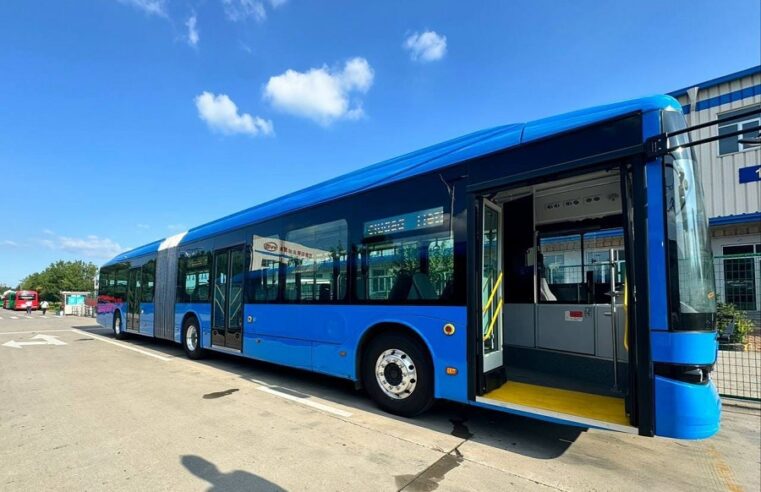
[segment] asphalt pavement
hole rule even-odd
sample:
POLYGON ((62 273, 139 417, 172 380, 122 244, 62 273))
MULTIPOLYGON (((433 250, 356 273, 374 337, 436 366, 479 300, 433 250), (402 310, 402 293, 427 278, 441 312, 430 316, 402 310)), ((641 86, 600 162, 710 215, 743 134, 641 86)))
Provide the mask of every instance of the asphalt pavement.
POLYGON ((225 355, 213 355, 197 362, 188 360, 178 345, 136 337, 120 342, 88 318, 31 315, 0 310, 0 490, 394 490, 417 491, 446 490, 686 490, 761 490, 761 418, 757 408, 725 405, 721 433, 705 441, 679 441, 570 427, 442 402, 415 420, 395 417, 376 409, 369 398, 346 381, 225 355))

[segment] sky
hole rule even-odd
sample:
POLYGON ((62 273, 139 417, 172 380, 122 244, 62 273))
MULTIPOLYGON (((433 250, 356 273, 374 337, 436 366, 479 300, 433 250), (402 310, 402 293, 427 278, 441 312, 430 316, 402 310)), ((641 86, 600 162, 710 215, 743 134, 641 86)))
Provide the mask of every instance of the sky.
POLYGON ((652 94, 668 92, 761 63, 761 9, 759 0, 521 1, 387 1, 381 2, 281 0, 3 0, 0 4, 0 205, 0 283, 11 284, 57 260, 83 260, 101 264, 116 254, 361 167, 476 130, 652 94))

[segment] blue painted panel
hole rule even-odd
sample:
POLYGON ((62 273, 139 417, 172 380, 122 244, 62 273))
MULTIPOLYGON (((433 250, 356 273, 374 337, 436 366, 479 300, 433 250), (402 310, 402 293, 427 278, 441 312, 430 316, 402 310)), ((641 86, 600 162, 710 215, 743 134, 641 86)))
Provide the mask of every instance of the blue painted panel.
POLYGON ((522 143, 524 143, 544 137, 614 118, 622 115, 639 111, 644 113, 653 112, 657 115, 658 110, 670 108, 678 111, 682 107, 677 100, 670 96, 653 96, 648 98, 632 100, 573 112, 528 123, 525 126, 522 143))
POLYGON ((96 322, 104 328, 111 329, 113 328, 113 311, 108 311, 100 312, 100 304, 98 307, 99 312, 96 315, 96 322))
POLYGON ((174 340, 181 344, 181 332, 182 324, 186 314, 194 314, 199 321, 201 332, 201 347, 207 348, 211 346, 211 305, 208 303, 177 303, 175 306, 175 327, 174 340))
POLYGON ((116 311, 120 311, 122 320, 122 324, 123 330, 125 325, 125 314, 127 311, 127 303, 115 303, 99 304, 97 308, 99 313, 97 316, 97 323, 111 331, 113 328, 113 316, 116 311))
POLYGON ((761 181, 761 165, 757 165, 755 166, 751 166, 738 169, 738 173, 739 183, 741 184, 761 181))
POLYGON ((710 381, 706 384, 692 384, 655 376, 655 434, 660 436, 681 439, 703 439, 711 436, 719 431, 721 411, 721 402, 714 383, 710 381))
POLYGON ((123 327, 126 326, 126 314, 128 311, 128 303, 126 302, 122 302, 120 303, 114 303, 113 305, 114 307, 113 312, 119 311, 122 319, 123 327))
MULTIPOLYGON (((666 266, 664 197, 663 164, 661 159, 655 159, 645 165, 647 193, 647 229, 648 283, 650 315, 650 330, 668 330, 667 273, 666 266)), ((660 113, 654 111, 643 116, 643 140, 661 133, 660 113)))
MULTIPOLYGON (((272 362, 283 365, 305 369, 312 370, 312 342, 307 340, 281 337, 274 337, 266 335, 258 335, 244 334, 243 351, 246 357, 272 362)), ((331 374, 335 373, 327 371, 322 371, 331 374)), ((347 377, 345 374, 341 377, 347 377)))
POLYGON ((154 337, 154 303, 141 303, 140 306, 141 311, 140 320, 140 326, 139 330, 141 335, 144 335, 154 337))
POLYGON ((435 397, 467 402, 466 321, 466 307, 404 306, 375 306, 281 305, 249 304, 244 307, 244 355, 280 364, 293 365, 340 377, 356 380, 360 377, 356 370, 357 351, 362 335, 374 325, 384 322, 398 323, 409 327, 421 337, 431 351, 435 375, 435 397), (450 322, 456 326, 456 332, 451 337, 443 334, 443 325, 450 322), (455 367, 459 370, 457 376, 446 376, 445 367, 455 367), (249 315, 253 318, 253 323, 248 322, 249 315))
POLYGON ((691 365, 703 365, 714 364, 716 360, 718 347, 716 336, 716 332, 704 332, 652 331, 651 336, 651 350, 653 362, 658 362, 691 365))

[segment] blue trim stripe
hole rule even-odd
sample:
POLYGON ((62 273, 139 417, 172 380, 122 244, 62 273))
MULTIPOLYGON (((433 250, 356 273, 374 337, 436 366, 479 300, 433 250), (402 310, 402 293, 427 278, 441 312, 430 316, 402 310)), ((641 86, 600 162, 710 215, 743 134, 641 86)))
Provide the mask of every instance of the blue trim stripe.
POLYGON ((709 221, 709 226, 713 226, 730 225, 748 223, 757 223, 761 222, 761 212, 754 213, 749 213, 718 217, 710 218, 709 221))
POLYGON ((650 330, 668 330, 669 326, 668 320, 666 259, 663 185, 663 168, 661 159, 657 159, 646 164, 647 200, 648 268, 648 280, 650 308, 650 330))
POLYGON ((657 376, 655 376, 655 434, 659 436, 680 439, 702 439, 712 436, 719 430, 721 417, 721 401, 714 383, 710 381, 706 384, 693 384, 657 376))
POLYGON ((673 331, 665 332, 652 331, 651 336, 651 350, 653 362, 687 365, 709 365, 716 363, 718 346, 715 332, 683 332, 673 331))
MULTIPOLYGON (((761 84, 724 94, 700 101, 696 102, 696 111, 701 111, 726 104, 742 100, 748 98, 761 95, 761 84)), ((691 108, 689 104, 681 106, 685 115, 691 113, 691 108)))
MULTIPOLYGON (((650 316, 649 323, 651 330, 668 330, 667 278, 666 265, 664 200, 663 164, 661 159, 655 159, 646 163, 645 170, 647 205, 647 262, 650 316)), ((661 113, 645 113, 643 117, 643 141, 661 132, 661 113)))
POLYGON ((689 86, 669 93, 673 97, 677 98, 686 94, 689 89, 696 86, 702 89, 710 88, 724 83, 729 82, 745 77, 761 73, 761 65, 753 67, 716 78, 689 86))

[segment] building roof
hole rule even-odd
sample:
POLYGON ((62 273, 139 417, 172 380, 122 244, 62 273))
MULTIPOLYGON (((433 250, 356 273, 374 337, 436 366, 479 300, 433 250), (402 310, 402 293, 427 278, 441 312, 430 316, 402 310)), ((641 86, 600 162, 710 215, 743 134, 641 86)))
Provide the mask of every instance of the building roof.
POLYGON ((483 156, 543 138, 633 113, 654 111, 668 108, 681 109, 680 104, 671 96, 657 95, 572 112, 524 123, 508 124, 472 133, 366 167, 275 199, 191 229, 185 233, 161 241, 156 241, 121 254, 109 261, 106 265, 156 252, 164 244, 183 244, 240 228, 248 224, 316 205, 450 166, 463 161, 483 156))
POLYGON ((761 65, 753 67, 723 76, 699 83, 693 84, 689 86, 669 93, 670 96, 677 98, 686 94, 689 89, 696 86, 702 89, 704 89, 712 87, 748 76, 761 73, 761 65))

